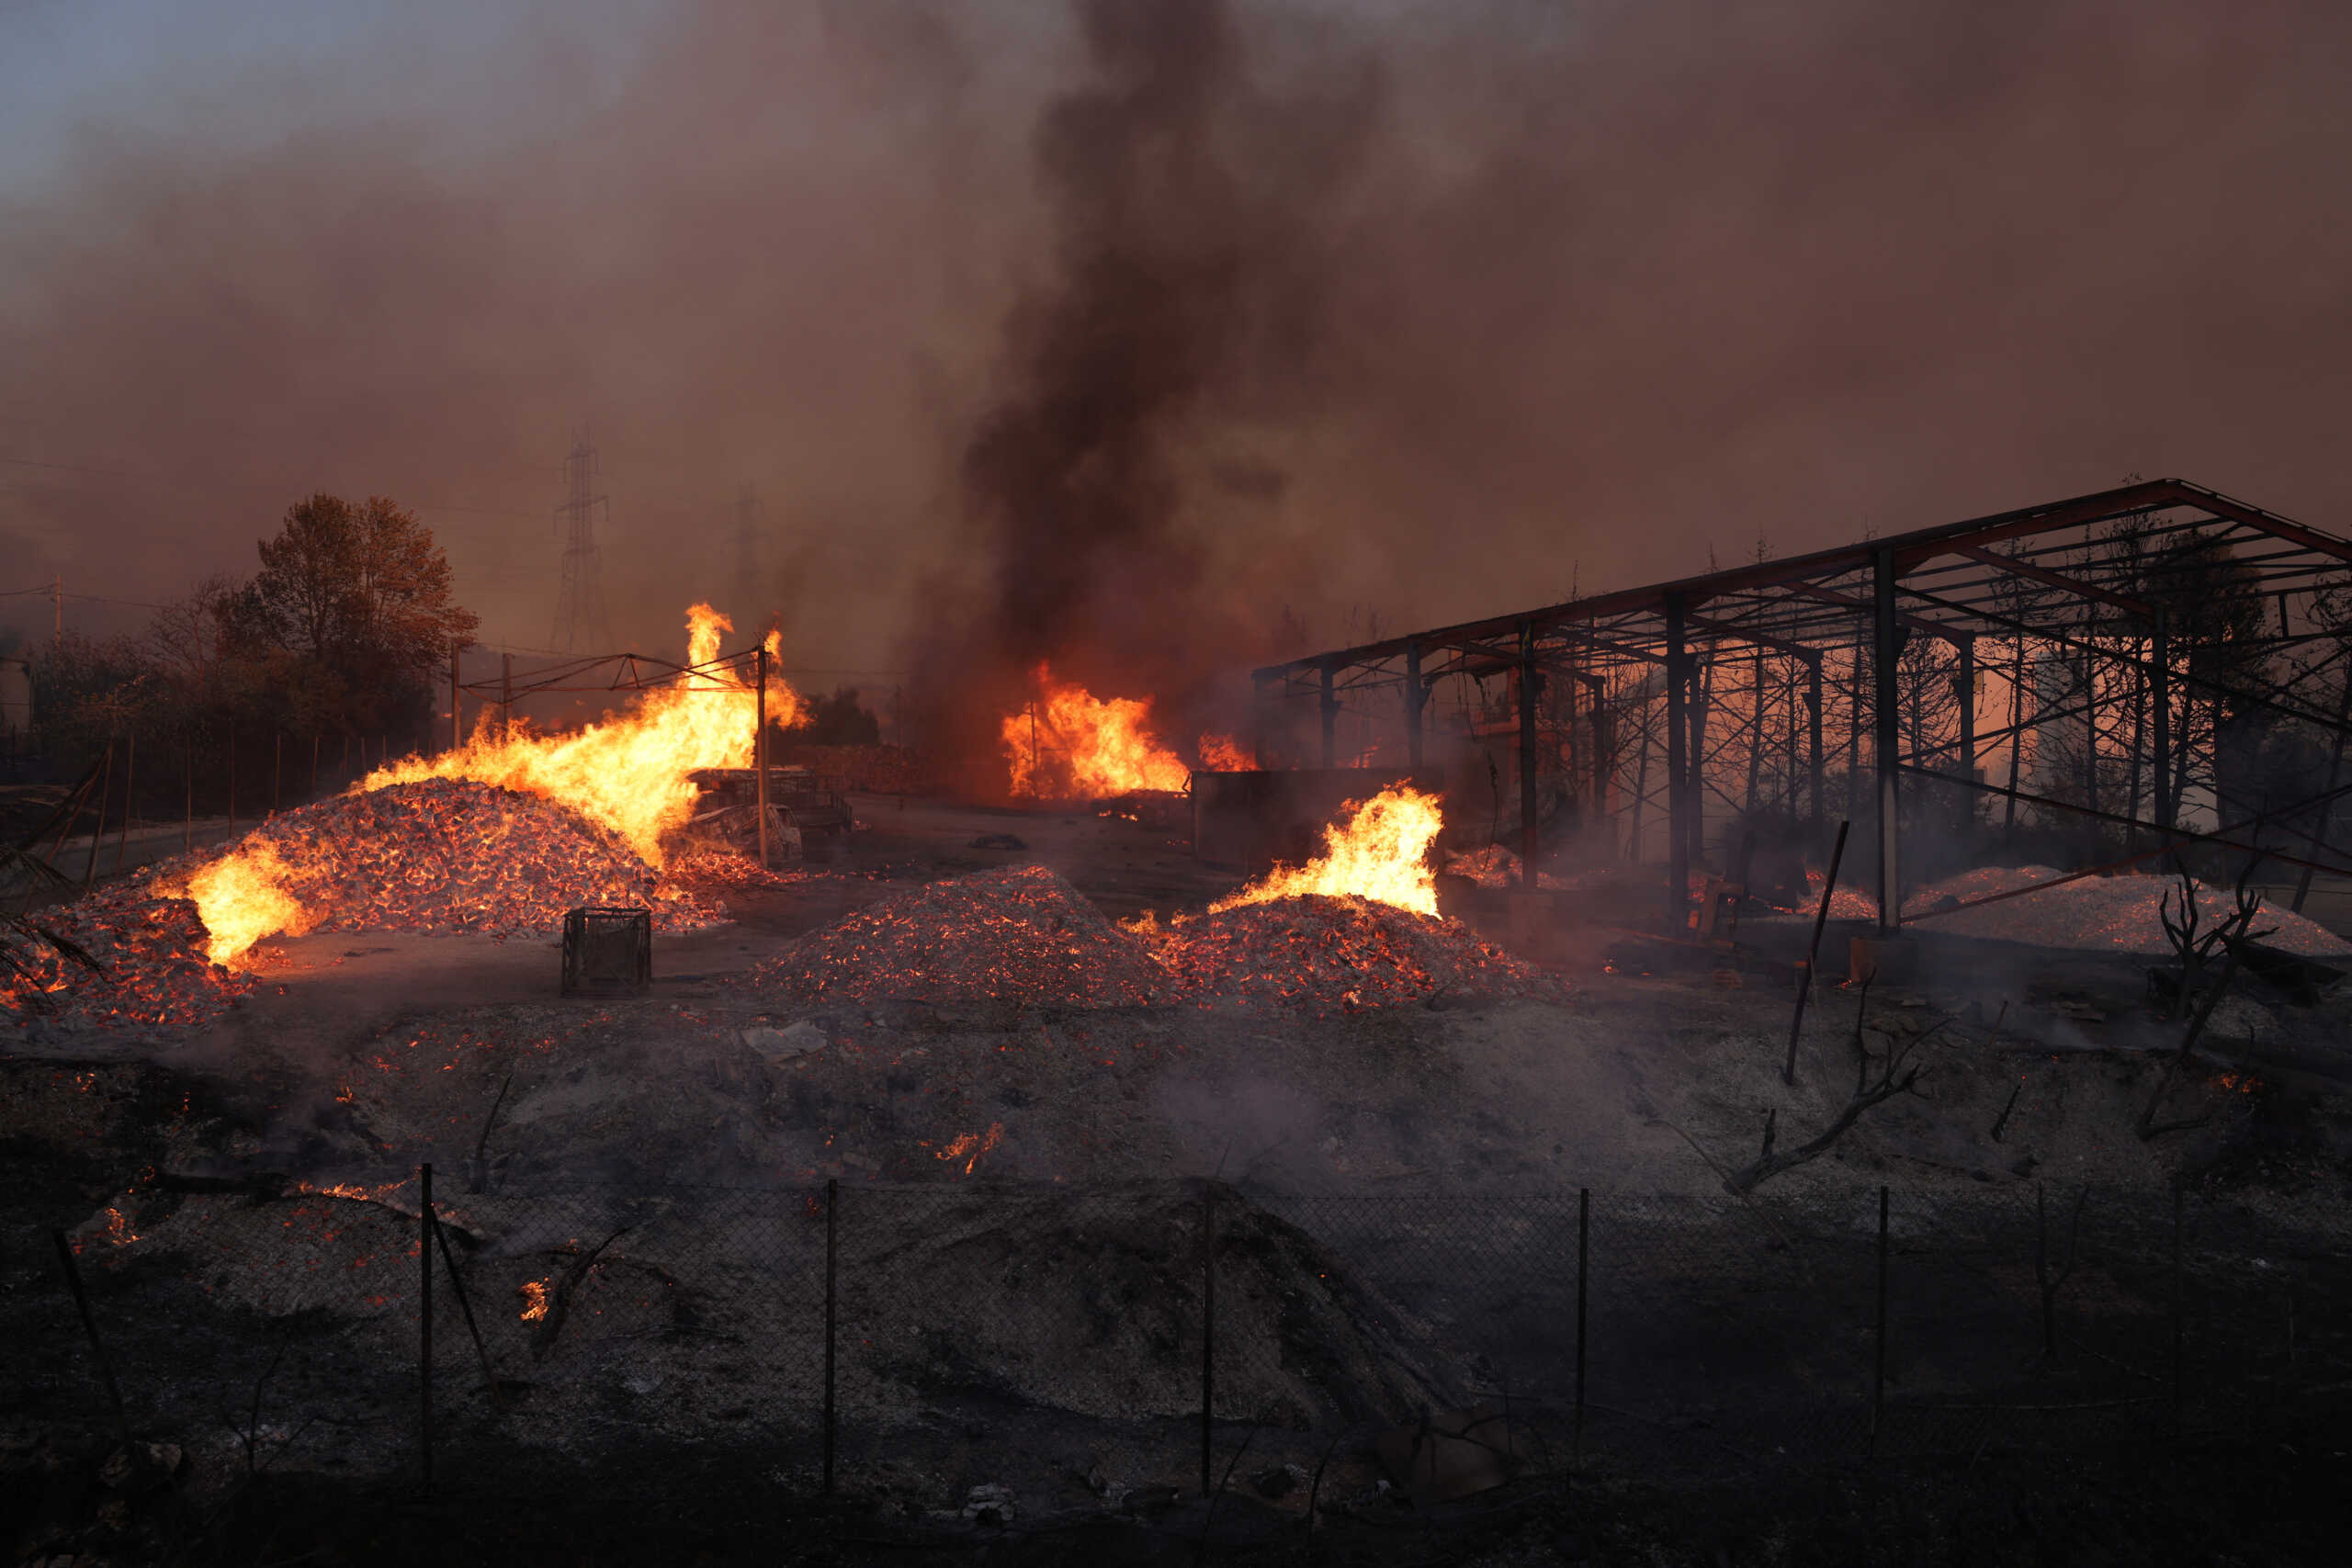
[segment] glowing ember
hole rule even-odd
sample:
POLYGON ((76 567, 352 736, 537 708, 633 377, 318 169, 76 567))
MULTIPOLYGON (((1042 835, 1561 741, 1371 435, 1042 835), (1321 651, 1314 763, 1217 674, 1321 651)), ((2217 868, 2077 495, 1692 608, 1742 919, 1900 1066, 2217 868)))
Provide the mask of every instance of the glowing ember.
POLYGON ((1211 906, 1213 914, 1246 905, 1308 896, 1351 897, 1368 899, 1433 917, 1438 911, 1434 877, 1427 858, 1442 825, 1440 798, 1398 783, 1357 807, 1346 821, 1326 828, 1324 852, 1300 867, 1278 867, 1257 882, 1211 906))
MULTIPOLYGON (((617 835, 650 865, 662 864, 662 836, 687 821, 699 791, 687 776, 695 770, 752 767, 757 700, 754 682, 726 672, 699 672, 642 694, 629 712, 571 733, 537 736, 522 724, 481 729, 465 748, 435 756, 405 758, 370 774, 361 786, 368 791, 432 778, 466 779, 555 799, 617 835)), ((703 666, 718 657, 721 634, 733 631, 731 621, 705 604, 690 608, 688 664, 703 666)), ((803 700, 781 677, 769 675, 766 709, 772 722, 787 728, 802 721, 803 700)), ((773 668, 779 638, 772 632, 767 640, 773 668)))
POLYGON ((985 1135, 967 1133, 959 1134, 947 1145, 934 1152, 934 1157, 944 1161, 965 1160, 963 1174, 970 1175, 980 1157, 997 1147, 1002 1137, 1003 1126, 1001 1122, 991 1123, 985 1135))
POLYGON ((187 895, 196 903, 209 936, 208 953, 212 963, 227 964, 266 935, 299 934, 310 928, 311 918, 284 885, 289 874, 273 842, 255 834, 228 854, 193 874, 187 880, 187 895))
POLYGON ((1179 791, 1188 787, 1191 770, 1175 753, 1161 746, 1147 727, 1150 709, 1149 699, 1098 699, 1082 687, 1056 681, 1042 664, 1037 672, 1038 699, 1034 705, 1001 719, 1001 737, 1010 763, 1012 793, 1034 796, 1095 797, 1140 789, 1179 791))
POLYGON ((186 899, 156 897, 156 888, 140 874, 67 907, 41 911, 36 922, 73 942, 102 965, 96 973, 41 944, 24 949, 28 972, 0 984, 0 1013, 27 1027, 39 1021, 100 1026, 196 1026, 209 1023, 254 989, 254 981, 214 965, 206 956, 209 937, 195 905, 186 899))
POLYGON ((1326 1015, 1419 1002, 1438 994, 1566 1001, 1568 989, 1557 978, 1479 939, 1462 924, 1370 900, 1314 897, 1248 904, 1178 921, 1163 929, 1140 922, 1127 929, 1157 951, 1182 986, 1201 997, 1272 1003, 1326 1015))
POLYGON ((479 932, 502 935, 554 931, 568 908, 588 904, 650 907, 658 931, 691 930, 715 918, 685 894, 659 887, 655 874, 627 845, 555 802, 466 782, 432 780, 334 797, 283 814, 254 831, 231 854, 187 875, 187 888, 209 931, 216 962, 233 963, 258 939, 274 931, 384 930, 429 933, 479 932))
POLYGON ((521 1321, 530 1322, 543 1320, 547 1315, 549 1307, 548 1281, 529 1280, 520 1284, 519 1291, 525 1303, 519 1315, 521 1321))
POLYGON ((1013 999, 1083 1007, 1145 1005, 1169 998, 1170 976, 1156 960, 1114 927, 1067 881, 1043 867, 1024 866, 974 874, 884 897, 797 942, 785 953, 756 967, 737 983, 760 990, 775 988, 801 999, 918 998, 934 1002, 1013 999))

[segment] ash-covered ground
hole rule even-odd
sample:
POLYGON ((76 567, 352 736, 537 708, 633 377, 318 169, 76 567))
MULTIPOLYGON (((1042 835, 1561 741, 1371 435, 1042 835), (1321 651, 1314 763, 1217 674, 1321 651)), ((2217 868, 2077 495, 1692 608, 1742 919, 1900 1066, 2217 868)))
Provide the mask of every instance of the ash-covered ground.
MULTIPOLYGON (((14 1028, 0 1066, 0 1205, 12 1230, 0 1335, 26 1348, 0 1375, 10 1486, 48 1535, 19 1549, 137 1551, 233 1512, 265 1472, 352 1484, 414 1471, 420 1165, 427 1162, 485 1348, 438 1313, 443 1464, 486 1475, 583 1475, 650 1462, 725 1473, 735 1496, 803 1496, 816 1479, 827 1183, 835 1181, 842 1485, 906 1528, 964 1540, 974 1485, 1008 1485, 1027 1519, 1106 1516, 1159 1486, 1193 1492, 1202 1181, 1219 1184, 1220 1455, 1249 1478, 1329 1463, 1320 1506, 1380 1503, 1372 1431, 1516 1379, 1561 1387, 1576 1189, 1625 1235, 1676 1242, 1613 1255, 1614 1404, 1669 1453, 1743 1404, 1849 1397, 1864 1331, 1874 1190, 1892 1186, 1917 1248, 2047 1193, 2199 1191, 2303 1283, 2299 1368, 2346 1355, 2340 1233, 2351 1168, 2352 995, 2297 1005, 2250 982, 2223 1008, 2165 1111, 2188 1128, 2151 1141, 2133 1133, 2178 1028, 2148 1005, 2141 959, 1930 936, 1902 982, 1815 992, 1792 1087, 1781 1081, 1803 920, 1749 919, 1744 956, 1700 961, 1601 930, 1544 933, 1541 969, 1406 925, 1366 933, 1316 908, 1250 910, 1267 955, 1415 965, 1413 984, 1272 983, 1238 944, 1215 948, 1227 985, 1204 985, 1165 943, 1241 879, 1196 864, 1184 842, 1125 819, 1003 813, 870 798, 853 843, 782 876, 711 885, 729 923, 656 937, 651 994, 629 1000, 560 999, 554 939, 345 931, 262 942, 249 960, 254 987, 208 1026, 118 1025, 75 1013, 14 1028), (180 1450, 171 1485, 52 1495, 96 1464, 107 1422, 84 1328, 40 1232, 71 1235, 138 1436, 180 1450), (939 906, 931 883, 1024 868, 1024 911, 944 932, 1003 964, 991 985, 901 979, 910 911, 939 906), (1856 1025, 1865 1049, 1922 1066, 1917 1090, 1872 1108, 1824 1156, 1734 1199, 1724 1178, 1757 1156, 1769 1111, 1783 1148, 1829 1125, 1854 1089, 1856 1025), (1422 1232, 1487 1260, 1492 1278, 1409 1260, 1422 1232), (1812 1336, 1836 1352, 1781 1362, 1770 1347, 1812 1336)), ((1914 1390, 2042 1376, 2006 1325, 1905 1368, 1914 1390)), ((1305 1517, 1305 1491, 1272 1479, 1235 1498, 1224 1528, 1278 1542, 1305 1517)), ((2143 1329, 2137 1281, 2094 1253, 2075 1293, 2143 1329)), ((2036 1288, 2021 1258, 1986 1266, 2023 1304, 2036 1288)), ((2247 1314, 2287 1299, 2256 1280, 2247 1314)))

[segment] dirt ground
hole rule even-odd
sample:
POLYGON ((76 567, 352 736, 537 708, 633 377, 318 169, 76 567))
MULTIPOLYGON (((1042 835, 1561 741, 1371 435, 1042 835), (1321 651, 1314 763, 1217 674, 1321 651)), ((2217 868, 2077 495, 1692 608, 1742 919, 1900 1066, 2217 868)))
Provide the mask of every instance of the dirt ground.
MULTIPOLYGON (((2172 1113, 2202 1125, 2151 1143, 2132 1131, 2177 1028, 2153 1012, 2130 959, 1923 937, 1905 974, 1860 995, 1826 983, 1812 998, 1793 1087, 1781 1081, 1804 923, 1749 917, 1738 956, 1698 955, 1626 936, 1643 912, 1600 904, 1589 927, 1521 934, 1570 981, 1566 1004, 1453 998, 1325 1018, 1239 1002, 1127 1009, 778 1001, 738 983, 792 941, 898 887, 992 865, 1046 864, 1114 917, 1197 909, 1241 879, 1195 863, 1183 841, 1130 821, 865 798, 859 832, 785 886, 729 894, 730 924, 656 940, 651 994, 625 1001, 560 998, 553 941, 334 935, 265 942, 254 954, 264 989, 204 1032, 26 1030, 0 1059, 0 1217, 16 1239, 0 1287, 0 1334, 46 1352, 0 1373, 0 1473, 82 1485, 92 1371, 39 1229, 73 1232, 122 1364, 139 1431, 183 1448, 215 1542, 246 1540, 249 1435, 277 1456, 292 1517, 409 1463, 416 1167, 430 1160, 503 1366, 526 1366, 527 1441, 481 1384, 450 1397, 447 1441, 485 1475, 537 1463, 575 1479, 608 1463, 708 1465, 712 1432, 756 1431, 758 1490, 811 1479, 807 1429, 735 1392, 763 1388, 797 1412, 811 1399, 809 1292, 824 1254, 811 1193, 843 1183, 847 1308, 858 1327, 843 1385, 874 1422, 842 1457, 867 1506, 936 1537, 971 1483, 1004 1479, 1055 1518, 1096 1519, 1091 1468, 1127 1486, 1187 1484, 1189 1206, 1155 1185, 1216 1177, 1237 1206, 1227 1247, 1257 1247, 1219 1317, 1261 1360, 1220 1403, 1224 1452, 1311 1464, 1324 1435, 1480 1381, 1431 1346, 1559 1375, 1566 1275, 1525 1278, 1525 1258, 1574 1255, 1573 1192, 1592 1189, 1600 1238, 1671 1234, 1686 1250, 1605 1276, 1595 1319, 1619 1350, 1609 1393, 1659 1432, 1841 1382, 1860 1363, 1849 1334, 1818 1367, 1785 1348, 1822 1337, 1805 1300, 1866 1300, 1874 1191, 1898 1190, 1897 1236, 1928 1237, 2030 1206, 2034 1187, 2159 1194, 2187 1179, 2256 1235, 2310 1238, 2341 1221, 2352 1179, 2352 996, 2300 1008, 2252 986, 2222 1015, 2172 1113), (1917 1090, 1869 1111, 1831 1153, 1735 1200, 1722 1178, 1757 1153, 1769 1110, 1785 1148, 1827 1124, 1852 1089, 1856 1021, 1871 1053, 1905 1046, 1925 1071, 1917 1090), (551 1352, 514 1302, 626 1230, 551 1352), (1287 1400, 1308 1441, 1250 1425, 1287 1400), (722 1232, 758 1245, 722 1267, 700 1241, 722 1232), (1320 1382, 1295 1375, 1302 1338, 1329 1350, 1320 1382), (789 1194, 753 1213, 711 1190, 789 1194), (1398 1215, 1455 1213, 1422 1238, 1398 1215)), ((1596 1502, 1519 1502, 1501 1545, 1464 1524, 1437 1545, 1363 1525, 1360 1561, 1486 1561, 1801 1562, 1835 1532, 1926 1518, 1958 1551, 1984 1483, 1968 1474, 1851 1495, 1813 1521, 1770 1489, 1725 1493, 1721 1532, 1668 1529, 1663 1495, 1629 1472, 1596 1502)), ((915 1561, 978 1549, 959 1517, 951 1541, 828 1524, 836 1561, 915 1561)), ((1231 1551, 1304 1515, 1254 1495, 1227 1503, 1231 1551)), ((2324 1348, 2352 1291, 2315 1264, 2302 1336, 2324 1348)), ((1185 1551, 1202 1518, 1136 1524, 1112 1561, 1185 1551)), ((1914 1390, 1982 1375, 2002 1356, 1960 1351, 1905 1368, 1914 1390)), ((1334 1450, 1335 1491, 1373 1496, 1378 1471, 1360 1442, 1334 1450)), ((389 1511, 377 1519, 385 1544, 451 1526, 445 1516, 389 1511)), ((1042 1532, 989 1561, 1070 1561, 1042 1532)), ((2137 1333, 2136 1281, 2117 1271, 2115 1323, 2137 1333)), ((462 1385, 472 1350, 444 1341, 446 1377, 462 1385)))

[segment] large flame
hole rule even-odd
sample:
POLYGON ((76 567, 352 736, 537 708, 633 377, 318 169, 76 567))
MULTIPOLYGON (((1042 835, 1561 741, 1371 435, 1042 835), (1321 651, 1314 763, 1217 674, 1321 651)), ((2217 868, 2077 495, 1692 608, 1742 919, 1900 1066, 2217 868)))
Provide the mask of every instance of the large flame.
POLYGON ((195 901, 208 934, 208 955, 214 964, 228 964, 263 937, 275 933, 299 934, 311 924, 311 918, 284 885, 290 873, 269 840, 254 838, 188 876, 186 895, 195 901))
MULTIPOLYGON (((571 734, 536 735, 524 724, 483 726, 465 747, 432 757, 411 756, 373 771, 358 787, 369 791, 437 777, 470 780, 554 799, 615 833, 651 866, 662 864, 662 836, 689 818, 698 792, 688 775, 698 769, 751 767, 757 702, 755 682, 731 671, 697 671, 641 693, 628 711, 571 734)), ((290 890, 300 868, 286 864, 272 843, 254 837, 188 876, 186 888, 207 929, 211 961, 229 964, 261 938, 274 933, 299 934, 316 921, 290 890)), ((688 665, 700 667, 718 659, 721 636, 734 629, 728 616, 699 603, 688 610, 688 665)), ((771 721, 786 728, 802 720, 803 700, 781 677, 770 673, 766 709, 771 721)), ((773 670, 780 638, 772 631, 765 640, 773 670)))
POLYGON ((1212 913, 1244 905, 1311 895, 1347 896, 1379 901, 1433 917, 1438 911, 1434 877, 1427 854, 1442 829, 1441 798, 1400 783, 1389 785, 1367 802, 1357 805, 1349 819, 1325 828, 1323 853, 1297 867, 1277 866, 1264 877, 1211 906, 1212 913))
POLYGON ((1037 671, 1038 700, 1002 719, 1000 735, 1010 763, 1012 793, 1029 795, 1101 796, 1139 789, 1180 791, 1188 786, 1191 769, 1148 729, 1150 699, 1097 698, 1081 686, 1057 682, 1042 664, 1037 671))
MULTIPOLYGON (((698 792, 687 776, 697 770, 752 766, 756 683, 729 671, 700 671, 644 692, 628 712, 574 732, 540 736, 518 725, 484 728, 464 748, 430 757, 407 757, 369 774, 361 787, 371 790, 435 777, 467 779, 556 799, 619 836, 650 864, 662 864, 662 836, 688 819, 698 792)), ((731 620, 707 604, 696 604, 688 612, 690 666, 706 665, 718 657, 720 636, 733 630, 731 620)), ((768 678, 767 712, 771 722, 788 728, 802 719, 803 699, 773 671, 768 678)), ((779 640, 773 631, 766 639, 772 672, 779 640)))
POLYGON ((1255 772, 1258 765, 1252 753, 1230 735, 1203 734, 1198 748, 1203 770, 1212 772, 1255 772))

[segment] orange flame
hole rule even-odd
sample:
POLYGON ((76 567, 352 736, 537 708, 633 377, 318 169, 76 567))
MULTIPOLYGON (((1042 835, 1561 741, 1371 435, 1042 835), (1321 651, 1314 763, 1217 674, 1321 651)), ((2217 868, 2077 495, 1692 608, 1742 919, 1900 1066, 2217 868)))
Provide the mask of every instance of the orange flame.
MULTIPOLYGON (((371 773, 360 787, 370 790, 436 777, 465 779, 552 798, 614 832, 651 866, 662 864, 662 836, 688 820, 698 793, 687 775, 695 770, 752 767, 757 683, 730 671, 699 671, 643 693, 627 713, 571 733, 535 736, 522 724, 484 728, 461 749, 431 757, 410 757, 371 773)), ((689 666, 706 665, 718 657, 721 634, 734 630, 730 619, 706 604, 689 609, 689 666)), ((803 700, 789 684, 772 672, 766 686, 770 722, 788 728, 803 719, 803 700)), ((780 638, 772 631, 765 640, 773 671, 780 638)))
POLYGON ((1393 784, 1359 806, 1346 821, 1325 828, 1323 852, 1300 867, 1277 866, 1262 878, 1211 906, 1212 913, 1244 905, 1313 895, 1357 897, 1433 916, 1438 912, 1434 877, 1427 856, 1442 828, 1441 796, 1421 793, 1407 784, 1393 784))
POLYGON ((269 840, 254 837, 228 854, 190 874, 186 893, 196 904, 209 936, 208 955, 213 964, 229 964, 263 937, 275 933, 300 934, 314 919, 284 885, 291 873, 269 840))
POLYGON ((525 1300, 525 1305, 519 1315, 522 1321, 537 1321, 546 1318, 549 1306, 546 1281, 529 1280, 522 1283, 518 1291, 525 1300))
POLYGON ((1175 753, 1163 747, 1148 728, 1150 699, 1098 699, 1080 686, 1057 682, 1042 663, 1037 671, 1038 700, 1002 719, 1000 733, 1009 762, 1013 795, 1072 796, 1106 795, 1138 789, 1181 791, 1189 784, 1190 770, 1175 753))
POLYGON ((1230 736, 1204 734, 1198 740, 1202 770, 1212 772, 1254 772, 1258 765, 1253 754, 1230 736))
POLYGON ((934 1152, 934 1157, 943 1160, 965 1159, 964 1175, 970 1176, 979 1157, 998 1147, 1003 1133, 1003 1123, 991 1123, 985 1135, 967 1133, 959 1134, 942 1148, 934 1152))

